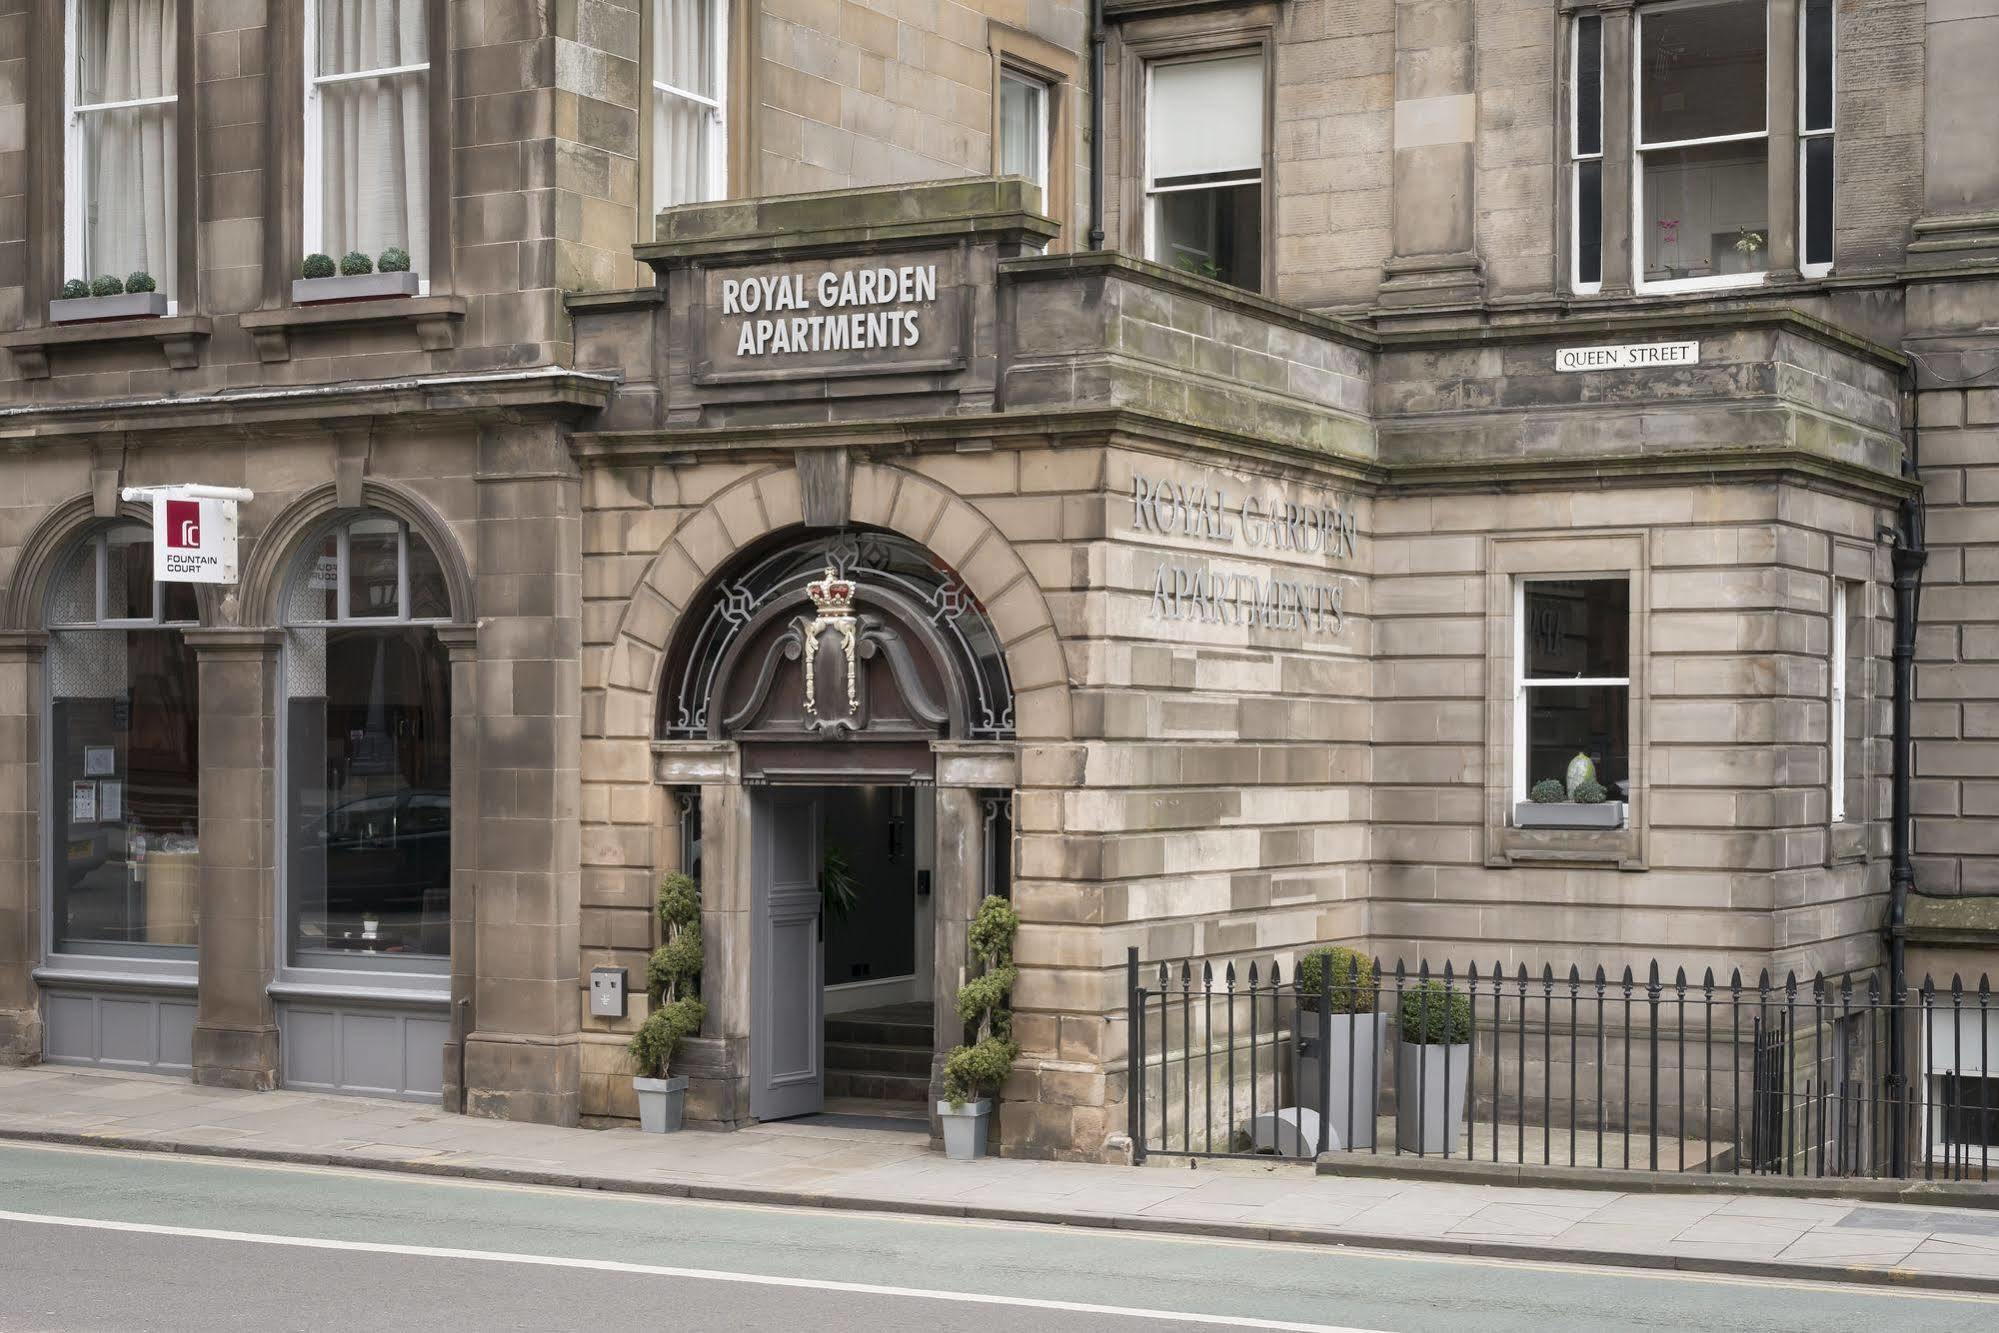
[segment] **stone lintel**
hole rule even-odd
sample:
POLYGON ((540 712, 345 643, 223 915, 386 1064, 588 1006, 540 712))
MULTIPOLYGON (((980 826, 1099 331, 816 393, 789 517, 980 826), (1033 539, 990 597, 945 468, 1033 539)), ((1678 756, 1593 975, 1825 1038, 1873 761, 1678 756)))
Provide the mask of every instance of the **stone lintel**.
POLYGON ((739 745, 734 741, 672 740, 653 742, 655 779, 659 784, 675 786, 736 785, 741 784, 741 759, 739 745))
POLYGON ((1011 742, 963 742, 935 741, 931 746, 936 758, 936 786, 1011 789, 1018 785, 1018 757, 1016 744, 1011 742))

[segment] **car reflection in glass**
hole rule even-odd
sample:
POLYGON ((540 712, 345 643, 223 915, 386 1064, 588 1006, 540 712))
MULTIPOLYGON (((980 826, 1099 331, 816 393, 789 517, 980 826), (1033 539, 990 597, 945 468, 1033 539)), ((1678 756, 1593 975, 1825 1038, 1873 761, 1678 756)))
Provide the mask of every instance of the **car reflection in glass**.
MULTIPOLYGON (((323 926, 325 947, 371 953, 447 954, 449 950, 450 798, 447 790, 408 788, 360 798, 331 809, 319 822, 308 848, 324 850, 326 894, 323 926)), ((315 924, 308 906, 306 931, 315 924)))

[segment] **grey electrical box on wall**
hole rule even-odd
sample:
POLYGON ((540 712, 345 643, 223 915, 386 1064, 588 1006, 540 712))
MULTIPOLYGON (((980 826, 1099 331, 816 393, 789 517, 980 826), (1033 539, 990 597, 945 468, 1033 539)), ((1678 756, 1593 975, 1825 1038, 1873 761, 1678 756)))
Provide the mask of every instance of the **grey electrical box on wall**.
POLYGON ((622 1018, 627 1012, 626 987, 626 970, 621 968, 593 968, 591 974, 590 998, 592 1015, 598 1017, 622 1018))

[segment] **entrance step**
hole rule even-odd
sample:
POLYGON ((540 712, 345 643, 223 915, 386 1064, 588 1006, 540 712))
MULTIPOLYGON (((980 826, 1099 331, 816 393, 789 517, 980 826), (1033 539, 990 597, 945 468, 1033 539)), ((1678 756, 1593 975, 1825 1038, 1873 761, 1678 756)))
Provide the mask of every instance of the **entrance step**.
POLYGON ((933 1028, 930 1006, 926 1004, 905 1004, 850 1011, 827 1016, 825 1027, 826 1040, 831 1043, 910 1047, 930 1052, 933 1028))
POLYGON ((829 1039, 826 1045, 825 1060, 828 1069, 835 1070, 928 1077, 932 1055, 930 1045, 913 1046, 837 1041, 829 1039))
POLYGON ((829 1067, 825 1075, 825 1093, 827 1097, 854 1098, 920 1104, 927 1100, 929 1085, 928 1076, 894 1075, 834 1069, 829 1067))
POLYGON ((828 1015, 825 1026, 825 1092, 828 1098, 861 1098, 887 1102, 922 1104, 927 1100, 933 1047, 930 1005, 917 1002, 828 1015))

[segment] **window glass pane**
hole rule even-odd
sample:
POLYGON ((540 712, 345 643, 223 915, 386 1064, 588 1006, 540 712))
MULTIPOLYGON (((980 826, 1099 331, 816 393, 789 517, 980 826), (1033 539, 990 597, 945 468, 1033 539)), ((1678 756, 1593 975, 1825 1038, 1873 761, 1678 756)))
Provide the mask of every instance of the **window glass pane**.
POLYGON ((157 594, 161 602, 159 618, 163 623, 196 623, 199 618, 198 603, 195 585, 188 583, 173 582, 156 584, 157 594))
POLYGON ((357 520, 347 527, 348 564, 347 569, 348 597, 347 614, 349 618, 395 617, 400 614, 399 570, 400 564, 400 525, 395 519, 372 517, 357 520))
POLYGON ((424 273, 428 259, 427 74, 416 73, 322 85, 319 90, 323 176, 320 247, 335 258, 356 250, 376 261, 388 247, 402 248, 411 255, 411 272, 424 273))
POLYGON ((1576 220, 1577 276, 1579 282, 1585 284, 1601 282, 1602 188, 1602 159, 1592 159, 1577 163, 1577 203, 1576 220))
POLYGON ((328 531, 319 541, 301 553, 288 592, 283 619, 286 624, 309 624, 338 619, 337 593, 339 572, 337 531, 328 531))
POLYGON ((706 200, 711 193, 711 110, 673 94, 658 93, 654 99, 654 202, 657 209, 706 200))
POLYGON ((1207 176, 1260 174, 1262 168, 1264 111, 1263 56, 1256 54, 1219 59, 1153 64, 1147 124, 1147 150, 1154 183, 1207 176))
POLYGON ((428 0, 317 0, 317 22, 315 30, 315 72, 322 76, 424 63, 428 60, 424 12, 428 0))
POLYGON ((76 100, 83 105, 175 94, 176 90, 177 0, 76 0, 76 100))
POLYGON ((411 619, 442 620, 450 618, 451 610, 448 589, 438 560, 431 547, 412 531, 407 538, 408 586, 411 605, 409 614, 411 619))
POLYGON ((94 538, 76 543, 52 579, 47 610, 47 620, 50 625, 77 625, 90 624, 98 619, 97 592, 98 540, 94 538))
POLYGON ((1546 779, 1565 780, 1568 766, 1578 753, 1587 755, 1595 765, 1598 781, 1612 799, 1628 799, 1628 689, 1622 686, 1600 687, 1547 687, 1528 690, 1527 787, 1546 779))
POLYGON ((1014 75, 1002 75, 1000 92, 999 121, 1001 174, 1024 176, 1045 188, 1046 183, 1044 165, 1046 134, 1044 123, 1046 85, 1014 75))
POLYGON ((1831 0, 1804 0, 1803 75, 1804 80, 1801 128, 1807 130, 1831 129, 1833 125, 1833 24, 1831 0))
POLYGON ((1768 266, 1768 141, 1754 140, 1675 150, 1656 150, 1643 153, 1643 180, 1645 277, 1650 281, 1760 272, 1768 266))
POLYGON ((57 949, 91 952, 192 954, 196 939, 198 733, 195 660, 178 630, 84 630, 53 633, 47 654, 50 685, 53 924, 57 949))
POLYGON ((1260 220, 1262 189, 1259 183, 1221 188, 1180 190, 1154 195, 1156 261, 1174 268, 1253 290, 1260 286, 1260 220))
POLYGON ((654 14, 653 80, 681 91, 714 100, 717 96, 714 22, 717 17, 712 0, 659 0, 654 14))
POLYGON ((1523 629, 1527 679, 1628 678, 1629 583, 1622 579, 1554 582, 1532 581, 1525 584, 1523 629))
POLYGON ((287 873, 290 955, 294 965, 328 967, 370 965, 432 971, 449 952, 450 910, 449 732, 451 703, 448 660, 432 629, 347 628, 291 635, 287 653, 313 659, 287 665, 286 755, 289 850, 287 873))
POLYGON ((1763 0, 1713 0, 1644 11, 1641 18, 1642 47, 1640 77, 1641 143, 1663 143, 1764 130, 1766 126, 1767 33, 1763 0))
POLYGON ((82 117, 78 181, 83 193, 85 255, 70 258, 70 276, 88 278, 109 275, 123 279, 140 270, 150 274, 161 292, 170 292, 174 273, 177 196, 175 177, 175 111, 172 104, 89 112, 82 117))
POLYGON ((150 529, 139 525, 124 524, 110 530, 105 537, 105 617, 109 619, 132 619, 149 620, 153 618, 152 535, 150 529))
POLYGON ((1577 153, 1585 155, 1599 153, 1601 149, 1602 91, 1601 70, 1601 19, 1593 16, 1577 19, 1575 87, 1575 137, 1577 153))
POLYGON ((1804 203, 1802 262, 1809 264, 1829 264, 1833 261, 1834 159, 1834 137, 1822 136, 1805 140, 1803 145, 1804 203))

